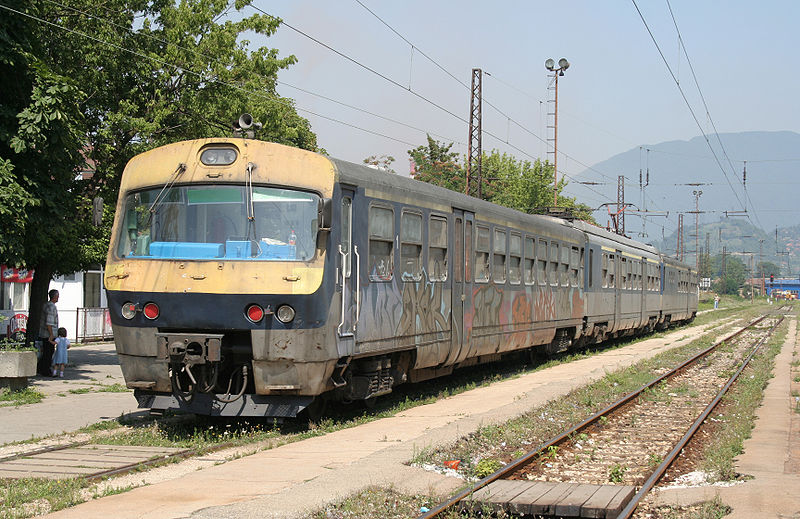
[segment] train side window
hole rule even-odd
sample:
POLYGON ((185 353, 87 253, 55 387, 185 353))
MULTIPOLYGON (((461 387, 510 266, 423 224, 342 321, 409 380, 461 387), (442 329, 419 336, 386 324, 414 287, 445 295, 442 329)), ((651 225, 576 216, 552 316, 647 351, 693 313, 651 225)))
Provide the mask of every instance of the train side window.
POLYGON ((558 285, 559 281, 559 244, 556 242, 551 242, 549 249, 549 263, 548 267, 549 271, 549 281, 550 285, 558 285))
POLYGON ((400 248, 401 258, 401 279, 404 281, 419 281, 422 276, 422 215, 418 213, 406 211, 404 210, 401 214, 400 248))
POLYGON ((371 206, 369 210, 369 276, 372 281, 387 281, 392 279, 393 268, 394 236, 394 211, 390 208, 379 206, 371 206))
POLYGON ((472 258, 473 242, 472 221, 466 221, 465 230, 465 264, 464 266, 465 282, 472 282, 472 258))
POLYGON ((520 234, 515 233, 511 233, 509 240, 509 271, 508 276, 511 284, 520 284, 521 282, 522 245, 522 239, 520 234))
POLYGON ((488 227, 478 225, 475 248, 475 282, 488 282, 489 278, 490 265, 489 261, 490 239, 490 231, 488 227))
POLYGON ((569 264, 570 268, 570 281, 572 286, 574 287, 578 286, 578 274, 580 267, 581 256, 580 251, 578 247, 572 247, 570 251, 570 260, 569 264))
POLYGON ((628 285, 628 280, 627 276, 628 272, 627 258, 623 256, 620 256, 620 261, 619 284, 619 288, 626 289, 628 285))
POLYGON ((593 288, 594 284, 593 278, 594 250, 589 248, 588 277, 588 284, 589 288, 593 288))
POLYGON ((454 241, 454 281, 459 283, 463 281, 463 255, 464 251, 463 244, 463 222, 461 217, 455 218, 454 241))
POLYGON ((616 276, 616 260, 614 254, 608 254, 608 287, 613 288, 617 288, 615 276, 616 276))
POLYGON ((535 266, 534 243, 534 238, 526 236, 524 242, 524 283, 529 286, 535 282, 535 266))
POLYGON ((498 229, 495 229, 494 238, 493 261, 493 280, 497 283, 505 283, 506 279, 506 231, 498 229))
POLYGON ((547 284, 548 281, 547 276, 547 265, 548 243, 546 240, 539 239, 537 243, 537 265, 536 278, 539 284, 547 284))
POLYGON ((603 288, 607 288, 608 286, 609 267, 608 269, 609 263, 608 254, 603 251, 601 258, 601 274, 602 280, 601 278, 603 288))
POLYGON ((448 237, 447 228, 447 221, 446 217, 431 215, 429 222, 428 274, 431 281, 446 281, 448 270, 447 259, 447 241, 448 237))
POLYGON ((351 246, 352 242, 351 237, 352 230, 351 226, 352 216, 352 200, 348 197, 344 197, 342 200, 341 225, 341 244, 344 255, 344 264, 342 267, 344 271, 344 277, 349 279, 351 272, 351 246))
POLYGON ((570 282, 570 247, 566 245, 562 245, 560 252, 560 284, 563 286, 569 286, 570 282))

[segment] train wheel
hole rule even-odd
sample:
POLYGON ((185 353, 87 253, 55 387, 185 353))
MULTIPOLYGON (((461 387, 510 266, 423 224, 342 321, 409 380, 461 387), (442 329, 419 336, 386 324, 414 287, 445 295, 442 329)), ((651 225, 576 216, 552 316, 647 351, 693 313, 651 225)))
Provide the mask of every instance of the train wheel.
POLYGON ((369 409, 373 409, 375 407, 376 403, 378 397, 374 396, 365 399, 362 401, 365 408, 369 409))

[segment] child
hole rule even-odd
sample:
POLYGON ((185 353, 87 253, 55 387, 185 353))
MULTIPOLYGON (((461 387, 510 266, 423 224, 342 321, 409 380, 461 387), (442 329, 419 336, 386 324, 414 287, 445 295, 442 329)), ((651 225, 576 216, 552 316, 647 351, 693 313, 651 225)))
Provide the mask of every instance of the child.
POLYGON ((62 378, 64 377, 64 369, 68 361, 68 355, 67 351, 70 347, 70 343, 67 337, 67 330, 64 327, 58 328, 58 336, 56 339, 56 348, 52 360, 52 376, 54 377, 58 376, 62 378))

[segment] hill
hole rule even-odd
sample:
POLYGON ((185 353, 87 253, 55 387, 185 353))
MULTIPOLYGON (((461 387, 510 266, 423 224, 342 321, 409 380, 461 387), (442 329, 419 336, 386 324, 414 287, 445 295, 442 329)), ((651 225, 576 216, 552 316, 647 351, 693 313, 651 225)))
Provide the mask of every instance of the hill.
MULTIPOLYGON (((750 223, 764 230, 800 225, 800 213, 797 209, 797 172, 800 165, 800 134, 788 131, 773 132, 748 132, 719 134, 728 158, 725 158, 714 134, 709 137, 716 153, 727 174, 723 175, 703 136, 686 141, 673 141, 642 145, 642 150, 637 147, 601 162, 579 175, 583 179, 599 179, 598 171, 606 175, 612 185, 603 190, 616 201, 616 177, 621 174, 626 176, 625 200, 640 206, 639 171, 649 169, 650 183, 646 188, 647 210, 670 211, 668 230, 677 228, 677 212, 694 211, 695 205, 694 190, 703 190, 700 199, 701 222, 715 221, 727 211, 740 211, 747 207, 750 223), (741 182, 746 161, 746 193, 741 182)), ((628 230, 641 230, 641 220, 630 216, 625 219, 628 230)), ((693 215, 687 214, 684 218, 685 228, 694 227, 693 215)), ((646 232, 654 237, 661 235, 661 228, 651 227, 646 232)), ((605 222, 608 216, 597 213, 598 221, 605 222)), ((573 192, 580 193, 581 186, 573 186, 573 192)), ((664 219, 653 218, 654 223, 664 219)))

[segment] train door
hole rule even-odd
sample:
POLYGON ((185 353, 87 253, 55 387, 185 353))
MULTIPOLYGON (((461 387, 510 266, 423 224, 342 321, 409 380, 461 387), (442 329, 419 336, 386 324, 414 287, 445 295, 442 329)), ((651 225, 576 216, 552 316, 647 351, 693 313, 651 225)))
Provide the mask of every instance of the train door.
POLYGON ((338 353, 340 357, 351 356, 354 351, 356 329, 358 320, 359 300, 359 261, 358 248, 353 241, 353 210, 354 190, 343 188, 342 192, 340 212, 340 240, 338 246, 338 278, 337 283, 341 289, 341 313, 340 322, 337 329, 338 341, 338 353))
POLYGON ((639 326, 644 326, 647 322, 647 306, 646 302, 647 288, 647 271, 648 266, 646 258, 642 258, 636 262, 638 266, 636 286, 640 291, 641 301, 639 326))
POLYGON ((627 273, 622 271, 622 253, 620 250, 616 250, 614 259, 615 263, 614 271, 615 269, 614 290, 614 297, 615 301, 614 306, 614 330, 618 330, 622 327, 621 318, 621 310, 623 295, 624 294, 620 291, 625 288, 622 279, 627 273))
POLYGON ((472 318, 472 239, 474 215, 455 208, 454 213, 453 280, 451 293, 452 299, 451 349, 445 364, 453 364, 461 361, 468 356, 470 346, 469 342, 472 318))

